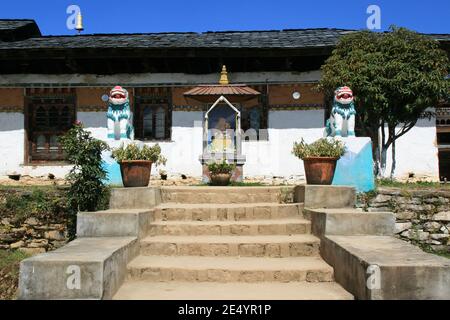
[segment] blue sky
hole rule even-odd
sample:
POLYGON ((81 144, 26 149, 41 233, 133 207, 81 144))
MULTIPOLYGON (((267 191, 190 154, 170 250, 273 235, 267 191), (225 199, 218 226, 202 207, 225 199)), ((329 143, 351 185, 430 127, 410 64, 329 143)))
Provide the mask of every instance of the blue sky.
POLYGON ((61 0, 3 0, 0 12, 0 18, 31 18, 37 21, 43 34, 74 34, 66 26, 67 15, 66 10, 70 4, 79 5, 84 16, 85 33, 118 33, 141 32, 186 31, 254 30, 274 29, 331 27, 357 29, 366 28, 367 17, 366 8, 373 3, 381 8, 382 29, 386 29, 393 24, 406 27, 424 33, 450 33, 450 0, 431 0, 425 1, 407 0, 375 0, 371 1, 359 0, 336 1, 326 0, 202 0, 157 0, 75 0, 71 1, 61 0))

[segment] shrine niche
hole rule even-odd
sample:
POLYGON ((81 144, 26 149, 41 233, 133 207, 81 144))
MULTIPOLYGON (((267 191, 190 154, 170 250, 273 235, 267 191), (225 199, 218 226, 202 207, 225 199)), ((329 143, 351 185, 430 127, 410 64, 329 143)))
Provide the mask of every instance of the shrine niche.
POLYGON ((223 66, 219 83, 218 85, 200 85, 184 93, 186 97, 190 98, 203 103, 207 106, 207 110, 204 115, 203 124, 203 152, 200 158, 203 168, 202 180, 207 184, 210 180, 207 164, 213 161, 221 162, 225 160, 226 162, 235 164, 236 168, 233 173, 231 180, 237 182, 243 181, 243 167, 247 158, 242 154, 241 137, 241 117, 240 104, 245 101, 250 100, 261 93, 243 84, 229 84, 226 67, 223 66))

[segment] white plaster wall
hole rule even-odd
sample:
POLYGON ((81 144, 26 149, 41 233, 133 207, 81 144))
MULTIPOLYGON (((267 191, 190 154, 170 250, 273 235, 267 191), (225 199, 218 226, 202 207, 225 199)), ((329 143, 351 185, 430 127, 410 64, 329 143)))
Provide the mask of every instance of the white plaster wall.
POLYGON ((308 143, 323 137, 324 110, 306 110, 302 111, 269 111, 269 141, 243 142, 243 154, 247 156, 247 161, 244 167, 244 174, 248 176, 265 176, 292 177, 304 178, 304 170, 302 161, 295 157, 292 153, 293 143, 304 138, 308 143))
POLYGON ((32 166, 28 165, 26 166, 21 166, 19 169, 22 175, 25 175, 33 177, 47 177, 50 172, 52 174, 57 178, 63 179, 69 172, 72 167, 73 166, 54 166, 42 165, 32 166))
MULTIPOLYGON (((168 160, 164 169, 170 175, 179 175, 184 174, 188 176, 200 177, 202 173, 202 167, 199 158, 202 153, 202 134, 203 130, 202 126, 203 112, 194 112, 174 111, 172 114, 172 134, 171 141, 167 142, 159 142, 163 154, 168 160)), ((148 142, 148 146, 156 144, 148 142)), ((157 174, 156 170, 151 174, 157 174)))
MULTIPOLYGON (((89 130, 95 138, 100 139, 105 139, 107 130, 106 127, 106 112, 77 112, 77 120, 81 121, 87 130, 89 130)), ((50 172, 58 178, 64 178, 69 172, 72 166, 68 165, 62 166, 56 166, 40 165, 38 166, 23 166, 21 169, 22 174, 37 177, 47 176, 50 172)))
MULTIPOLYGON (((402 179, 408 178, 409 173, 414 173, 416 178, 425 178, 429 180, 439 181, 439 170, 438 153, 436 133, 435 118, 431 118, 430 120, 426 119, 419 120, 416 126, 396 141, 396 169, 394 173, 395 178, 402 179)), ((392 159, 391 148, 388 150, 387 165, 387 173, 389 174, 391 170, 392 159)))
POLYGON ((85 128, 91 132, 93 137, 97 138, 95 139, 105 140, 107 133, 107 123, 106 112, 77 112, 77 120, 82 122, 85 128))
POLYGON ((24 127, 24 115, 21 113, 0 113, 0 176, 4 176, 11 173, 20 173, 20 167, 24 161, 24 136, 25 132, 24 127))
MULTIPOLYGON (((323 136, 324 110, 307 110, 303 111, 269 111, 269 141, 261 141, 243 142, 242 150, 247 159, 244 169, 244 174, 249 177, 293 177, 302 179, 304 175, 303 163, 291 153, 294 142, 299 140, 303 137, 307 142, 311 142, 323 136)), ((164 169, 171 175, 179 175, 184 174, 188 176, 201 177, 202 170, 199 158, 202 152, 202 126, 203 112, 194 112, 174 111, 172 115, 172 141, 159 142, 163 155, 169 159, 164 169)), ((434 180, 438 180, 438 162, 436 142, 436 131, 434 119, 429 120, 425 119, 419 121, 417 125, 397 141, 397 168, 394 177, 405 178, 410 173, 414 173, 418 177, 427 177, 434 180)), ((0 113, 0 176, 13 172, 34 176, 45 176, 51 173, 58 177, 63 177, 70 171, 70 166, 23 166, 24 154, 24 116, 20 113, 0 113)), ((77 117, 96 138, 106 140, 106 117, 104 112, 78 112, 77 117)), ((388 156, 388 172, 390 172, 391 156, 389 151, 388 156)), ((150 146, 156 143, 147 142, 150 146)), ((153 170, 153 174, 157 174, 157 170, 153 170)))
MULTIPOLYGON (((199 161, 199 157, 202 152, 202 126, 203 112, 182 112, 174 111, 172 114, 172 136, 171 141, 164 141, 158 142, 162 149, 162 153, 168 160, 166 166, 152 169, 152 175, 156 175, 159 169, 164 168, 169 174, 174 175, 201 176, 202 169, 199 161)), ((77 120, 81 121, 86 129, 90 131, 95 138, 106 141, 107 131, 106 125, 107 121, 105 112, 77 112, 77 120)), ((153 145, 157 142, 146 142, 147 145, 153 145)), ((47 167, 47 170, 54 170, 56 167, 47 167)))

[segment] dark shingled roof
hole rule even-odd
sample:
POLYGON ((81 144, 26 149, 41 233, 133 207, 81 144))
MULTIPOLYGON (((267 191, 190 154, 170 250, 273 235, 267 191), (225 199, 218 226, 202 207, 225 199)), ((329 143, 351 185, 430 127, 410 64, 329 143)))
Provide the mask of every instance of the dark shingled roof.
MULTIPOLYGON (((140 48, 159 49, 182 48, 208 48, 213 49, 218 48, 275 49, 279 48, 288 49, 334 47, 341 36, 357 31, 355 30, 328 28, 271 30, 263 31, 230 31, 195 33, 189 32, 146 33, 132 34, 88 34, 64 36, 42 36, 34 20, 0 20, 0 40, 3 31, 9 32, 25 28, 37 28, 38 33, 34 32, 20 39, 9 39, 9 42, 0 42, 0 50, 19 49, 47 49, 112 48, 140 48)), ((430 34, 430 36, 440 41, 446 42, 450 41, 450 34, 430 34)))
POLYGON ((5 19, 0 19, 0 31, 17 29, 28 25, 31 24, 35 24, 35 21, 33 20, 25 19, 21 20, 5 19))
POLYGON ((342 35, 354 31, 341 29, 301 29, 297 30, 251 31, 206 32, 202 33, 159 33, 137 34, 92 34, 68 36, 45 36, 7 43, 1 43, 0 49, 47 49, 56 48, 61 49, 84 48, 226 48, 301 48, 334 46, 342 35))
POLYGON ((0 19, 0 41, 15 41, 22 40, 34 37, 41 37, 41 33, 35 21, 30 19, 25 19, 21 20, 15 19, 0 19))

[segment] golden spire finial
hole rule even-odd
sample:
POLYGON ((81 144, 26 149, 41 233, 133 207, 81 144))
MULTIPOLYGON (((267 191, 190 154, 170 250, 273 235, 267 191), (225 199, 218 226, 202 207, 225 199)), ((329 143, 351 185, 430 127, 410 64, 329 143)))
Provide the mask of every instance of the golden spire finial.
POLYGON ((83 22, 82 18, 81 11, 80 11, 77 16, 77 21, 75 29, 79 32, 77 33, 80 33, 84 30, 83 26, 83 22))
POLYGON ((219 83, 219 84, 224 85, 230 84, 229 83, 226 67, 227 66, 223 65, 220 78, 219 83))

